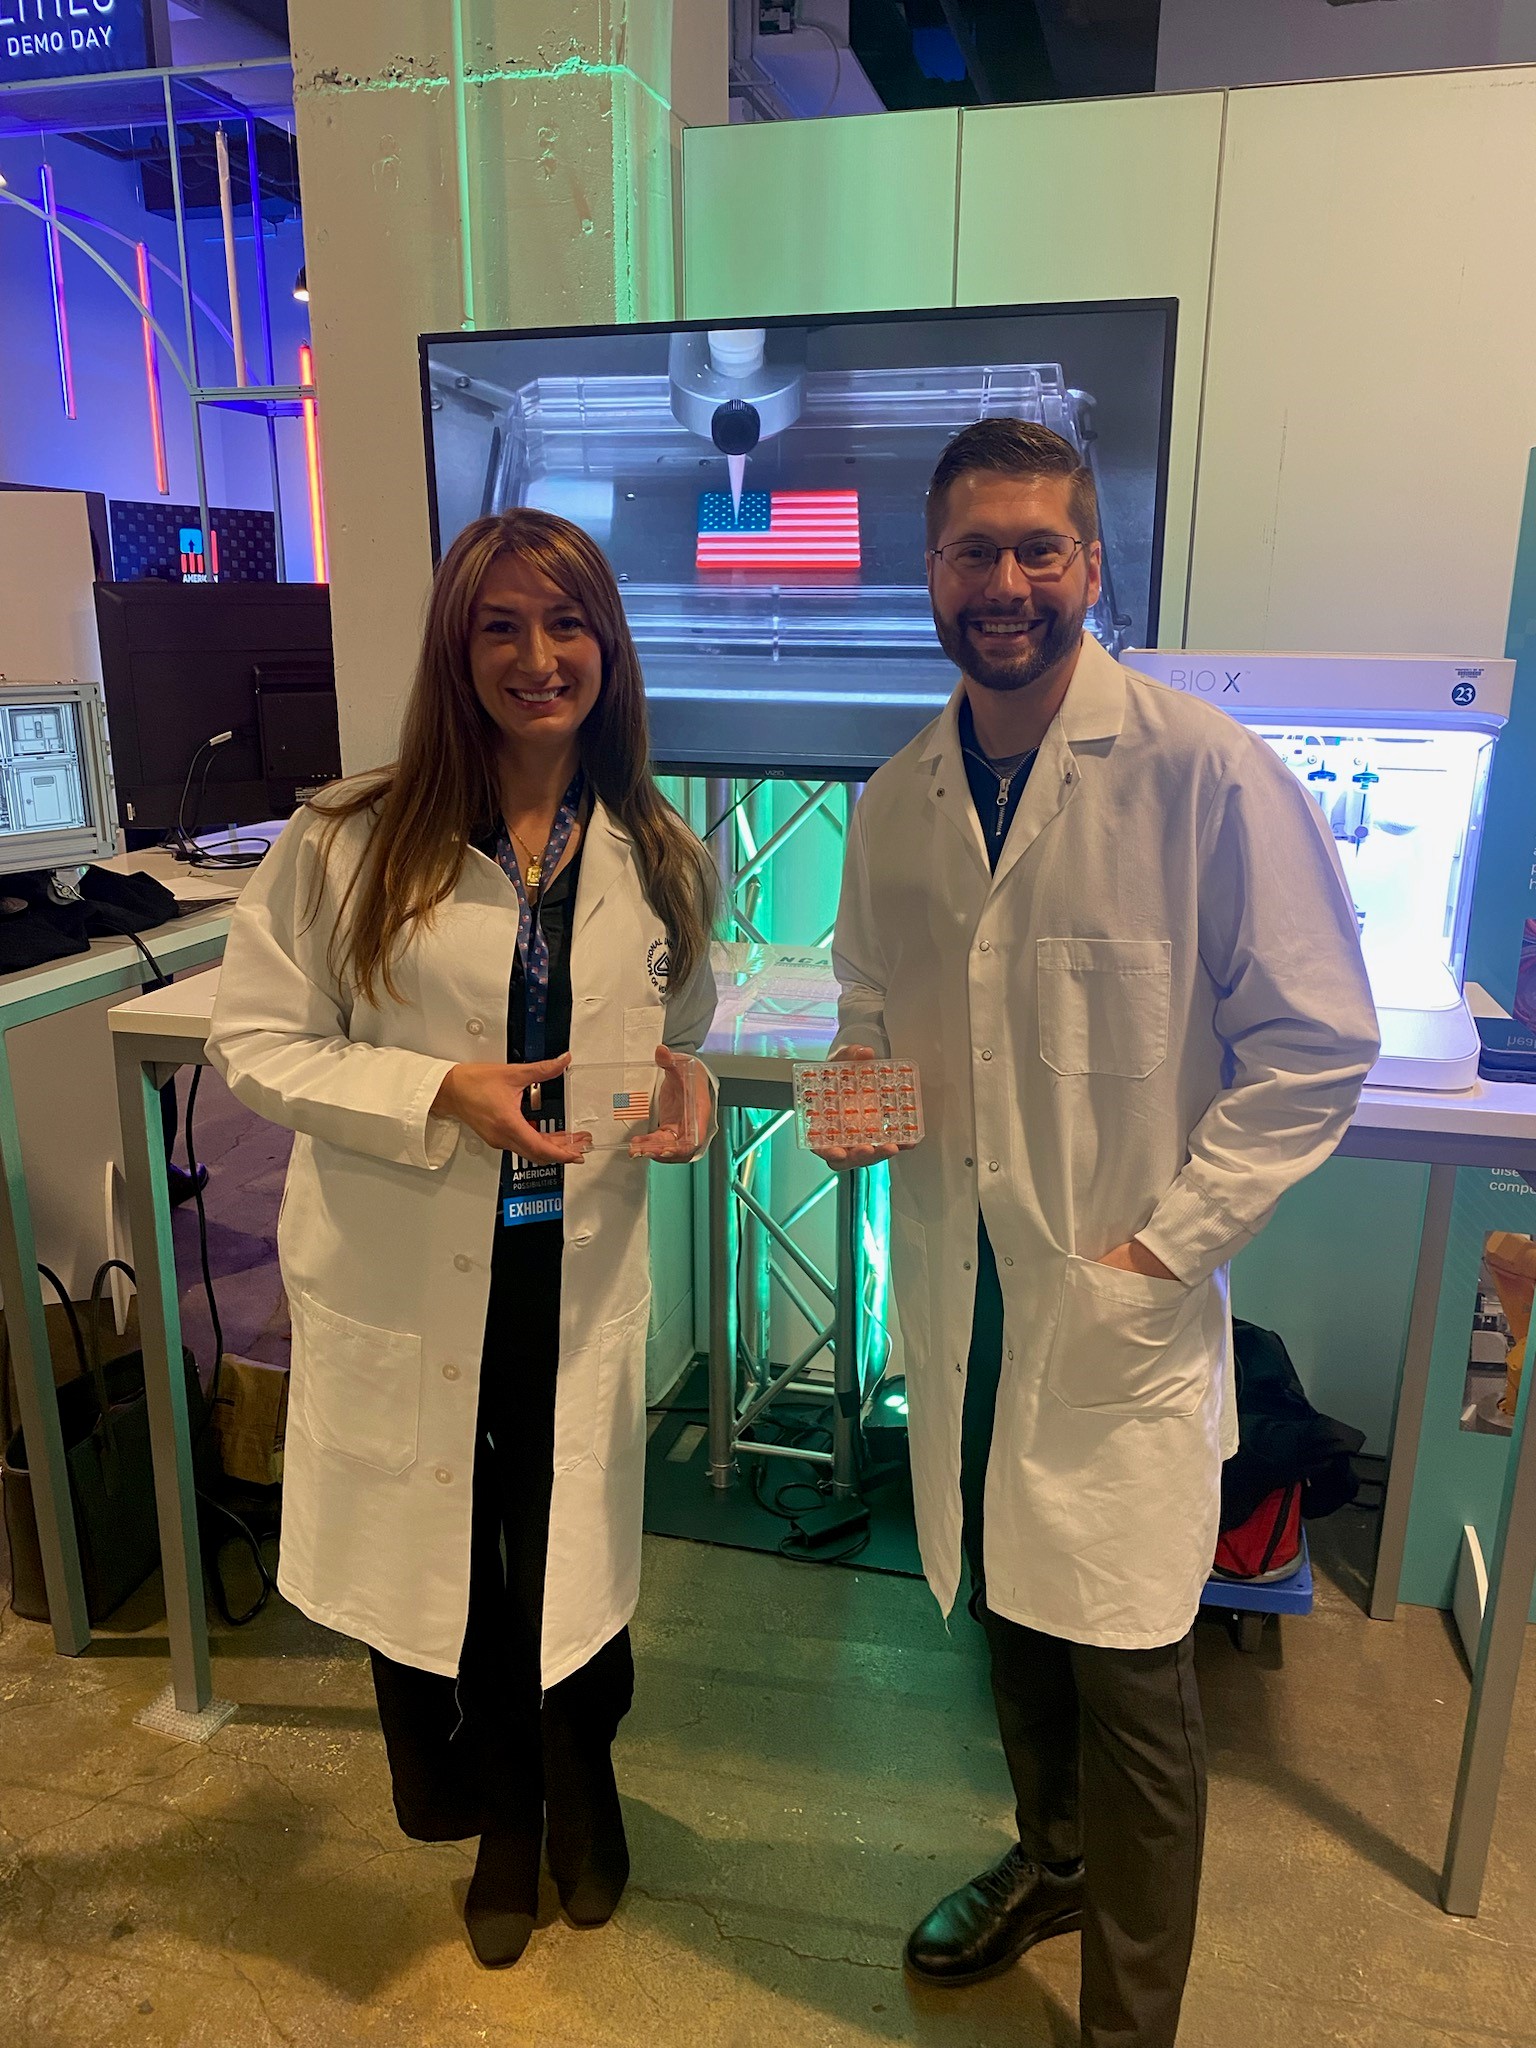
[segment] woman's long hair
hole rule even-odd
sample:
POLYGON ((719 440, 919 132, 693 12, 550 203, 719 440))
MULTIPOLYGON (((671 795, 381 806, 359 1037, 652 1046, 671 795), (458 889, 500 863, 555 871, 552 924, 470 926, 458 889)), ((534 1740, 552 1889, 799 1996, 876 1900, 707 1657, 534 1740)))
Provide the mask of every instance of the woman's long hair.
POLYGON ((502 736, 475 694, 468 658, 473 606, 493 561, 508 554, 544 575, 582 609, 602 651, 600 696, 578 732, 587 782, 633 842, 645 895, 668 933, 671 988, 682 987, 707 954, 717 895, 715 872, 701 843, 660 793, 651 772, 642 673, 613 573, 602 551, 581 528, 552 514, 521 508, 476 520, 457 535, 434 576, 419 661, 402 724, 399 756, 393 766, 330 789, 315 804, 332 822, 323 846, 327 855, 342 822, 368 810, 376 813, 364 855, 345 892, 333 947, 333 969, 367 1000, 381 987, 398 1000, 392 970, 399 944, 410 928, 428 920, 456 885, 471 838, 501 819, 496 756, 502 736))

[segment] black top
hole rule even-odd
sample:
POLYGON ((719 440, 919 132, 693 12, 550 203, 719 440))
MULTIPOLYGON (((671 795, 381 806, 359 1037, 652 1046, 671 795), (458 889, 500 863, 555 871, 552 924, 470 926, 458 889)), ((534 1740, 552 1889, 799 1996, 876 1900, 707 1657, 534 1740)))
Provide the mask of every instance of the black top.
MULTIPOLYGON (((557 1058, 569 1050, 572 1008, 571 945, 575 901, 585 837, 571 858, 541 894, 535 912, 549 951, 549 982, 545 1024, 545 1058, 557 1058)), ((497 1227, 493 1254, 493 1276, 551 1290, 558 1301, 564 1223, 557 1219, 525 1222, 516 1227, 497 1227)), ((511 1065, 524 1061, 526 1020, 523 965, 515 951, 509 986, 506 1059, 511 1065)), ((559 1190, 563 1184, 563 1169, 536 1169, 523 1180, 514 1179, 511 1157, 505 1154, 498 1205, 519 1186, 539 1195, 559 1190)), ((542 1116, 564 1122, 563 1081, 543 1087, 542 1116)), ((490 858, 496 858, 497 832, 478 836, 473 843, 490 858)))
POLYGON ((981 826, 991 868, 995 871, 1038 750, 1031 750, 1011 771, 991 762, 979 747, 969 700, 963 698, 959 710, 959 734, 967 780, 981 826))

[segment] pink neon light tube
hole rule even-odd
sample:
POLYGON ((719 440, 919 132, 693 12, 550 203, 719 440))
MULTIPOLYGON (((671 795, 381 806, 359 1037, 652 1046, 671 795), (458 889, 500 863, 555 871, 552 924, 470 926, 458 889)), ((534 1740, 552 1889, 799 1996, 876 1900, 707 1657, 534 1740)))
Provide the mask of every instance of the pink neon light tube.
POLYGON ((138 295, 147 312, 142 323, 143 346, 149 413, 158 492, 164 496, 169 495, 168 465, 164 430, 159 372, 157 340, 148 312, 151 304, 151 287, 147 247, 142 241, 135 245, 138 295))

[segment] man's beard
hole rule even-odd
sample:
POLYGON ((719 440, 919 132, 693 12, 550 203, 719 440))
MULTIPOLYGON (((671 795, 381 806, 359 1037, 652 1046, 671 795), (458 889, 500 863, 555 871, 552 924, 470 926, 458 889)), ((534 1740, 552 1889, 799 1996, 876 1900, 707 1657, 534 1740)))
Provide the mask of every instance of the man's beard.
POLYGON ((963 674, 985 688, 1010 693, 1030 687, 1075 651, 1083 634, 1088 606, 1084 603, 1065 611, 1042 608, 1043 630, 1028 641, 1022 651, 992 650, 986 637, 967 631, 973 621, 1023 618, 1027 616, 1020 607, 975 604, 963 607, 952 619, 944 619, 934 610, 935 631, 945 654, 963 674))

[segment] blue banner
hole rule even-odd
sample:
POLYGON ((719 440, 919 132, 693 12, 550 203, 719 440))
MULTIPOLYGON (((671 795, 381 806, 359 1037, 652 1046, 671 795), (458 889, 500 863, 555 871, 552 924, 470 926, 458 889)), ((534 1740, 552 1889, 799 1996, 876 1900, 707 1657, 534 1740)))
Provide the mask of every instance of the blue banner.
POLYGON ((147 69, 170 61, 163 0, 0 0, 0 83, 9 84, 147 69))

